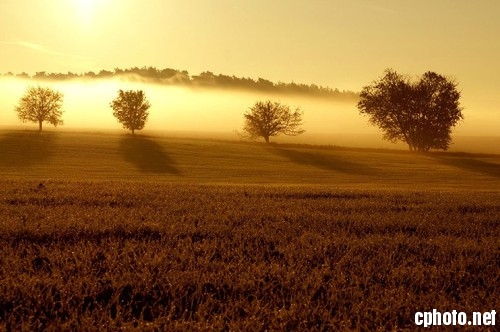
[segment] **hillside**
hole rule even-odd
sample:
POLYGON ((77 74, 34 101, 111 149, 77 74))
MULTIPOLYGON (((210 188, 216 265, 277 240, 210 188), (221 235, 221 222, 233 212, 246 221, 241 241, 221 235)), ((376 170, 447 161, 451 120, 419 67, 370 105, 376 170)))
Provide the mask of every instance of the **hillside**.
POLYGON ((131 136, 126 134, 53 132, 40 133, 27 131, 1 131, 0 136, 0 177, 4 179, 119 180, 167 182, 295 185, 324 185, 337 187, 431 189, 473 189, 486 190, 500 188, 500 155, 453 153, 431 153, 423 155, 413 154, 405 151, 338 148, 322 146, 302 146, 281 144, 267 146, 261 143, 166 137, 131 136))

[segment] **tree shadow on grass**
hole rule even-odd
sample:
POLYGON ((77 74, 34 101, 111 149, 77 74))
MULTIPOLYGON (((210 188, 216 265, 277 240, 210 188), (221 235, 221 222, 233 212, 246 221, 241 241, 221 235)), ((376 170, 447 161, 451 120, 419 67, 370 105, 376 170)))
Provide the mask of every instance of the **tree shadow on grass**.
POLYGON ((303 152, 295 150, 276 147, 269 147, 267 150, 277 155, 284 157, 295 163, 303 165, 310 165, 325 170, 346 173, 346 174, 367 175, 377 175, 378 171, 371 167, 361 164, 349 161, 331 154, 327 154, 307 152, 303 152))
POLYGON ((133 164, 142 172, 167 173, 176 174, 180 174, 180 170, 175 165, 175 163, 172 158, 167 155, 159 144, 148 138, 137 136, 130 136, 122 139, 120 143, 120 150, 125 160, 133 164))
POLYGON ((13 167, 24 167, 36 164, 48 160, 52 157, 57 134, 41 132, 30 132, 9 132, 4 134, 0 134, 0 166, 13 167))
POLYGON ((432 155, 432 157, 440 163, 462 169, 467 171, 471 171, 485 174, 493 177, 500 178, 500 164, 493 163, 489 162, 468 157, 458 156, 452 156, 432 155))

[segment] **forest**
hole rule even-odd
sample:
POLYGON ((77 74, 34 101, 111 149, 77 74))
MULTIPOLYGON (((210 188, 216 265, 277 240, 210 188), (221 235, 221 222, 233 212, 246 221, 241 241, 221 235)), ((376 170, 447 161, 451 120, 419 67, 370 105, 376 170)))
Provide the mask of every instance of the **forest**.
POLYGON ((176 86, 228 89, 232 89, 283 94, 307 96, 341 100, 355 100, 359 97, 358 93, 352 91, 335 89, 328 87, 319 86, 315 84, 307 84, 291 82, 289 83, 280 82, 276 83, 264 78, 255 79, 247 77, 239 77, 220 74, 217 75, 210 71, 205 71, 197 75, 190 75, 188 71, 167 68, 163 69, 159 69, 151 66, 147 67, 145 66, 141 68, 135 67, 124 69, 116 68, 112 71, 104 69, 98 72, 89 71, 85 73, 75 73, 71 72, 63 73, 52 73, 44 71, 36 72, 33 76, 25 72, 16 74, 9 72, 1 75, 5 77, 14 77, 37 80, 58 81, 72 80, 79 78, 89 79, 116 78, 125 78, 132 81, 151 83, 176 86))

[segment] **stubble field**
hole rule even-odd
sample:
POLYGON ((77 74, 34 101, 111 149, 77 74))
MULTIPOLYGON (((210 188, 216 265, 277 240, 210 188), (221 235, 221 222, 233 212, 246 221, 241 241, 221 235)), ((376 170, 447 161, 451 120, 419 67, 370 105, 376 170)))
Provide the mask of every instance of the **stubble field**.
POLYGON ((498 238, 500 226, 500 156, 494 155, 452 154, 413 155, 405 152, 290 146, 277 146, 217 141, 104 135, 7 132, 0 136, 0 172, 0 329, 13 330, 73 329, 88 330, 148 329, 169 330, 367 330, 414 329, 415 311, 490 311, 500 306, 500 244, 498 238))

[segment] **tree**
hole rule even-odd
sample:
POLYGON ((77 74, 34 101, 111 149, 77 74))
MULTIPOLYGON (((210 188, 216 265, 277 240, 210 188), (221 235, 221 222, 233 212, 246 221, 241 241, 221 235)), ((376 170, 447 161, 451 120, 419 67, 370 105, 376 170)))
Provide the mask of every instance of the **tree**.
POLYGON ((63 94, 50 88, 37 86, 38 87, 29 87, 26 92, 21 98, 19 104, 15 109, 21 122, 38 122, 39 126, 39 131, 42 131, 42 123, 45 121, 55 126, 64 124, 61 119, 63 111, 62 108, 63 94))
POLYGON ((266 101, 259 101, 244 114, 245 121, 243 129, 246 133, 248 138, 255 139, 262 136, 268 144, 269 142, 269 138, 280 134, 291 135, 293 136, 301 134, 306 131, 299 128, 302 124, 302 114, 299 108, 292 112, 289 106, 268 100, 266 101))
POLYGON ((149 114, 148 110, 151 106, 142 90, 135 91, 131 90, 125 91, 119 89, 117 98, 111 102, 110 107, 114 110, 113 114, 123 126, 124 128, 132 131, 132 134, 135 134, 135 130, 139 130, 143 129, 147 120, 149 114))
POLYGON ((388 68, 383 77, 362 89, 357 106, 361 114, 369 116, 369 121, 383 130, 385 139, 394 142, 400 140, 408 143, 410 151, 428 151, 432 149, 440 149, 447 150, 451 141, 451 129, 463 118, 462 109, 459 103, 460 93, 457 89, 457 83, 450 79, 433 72, 427 72, 417 81, 412 81, 408 77, 401 75, 388 68))

